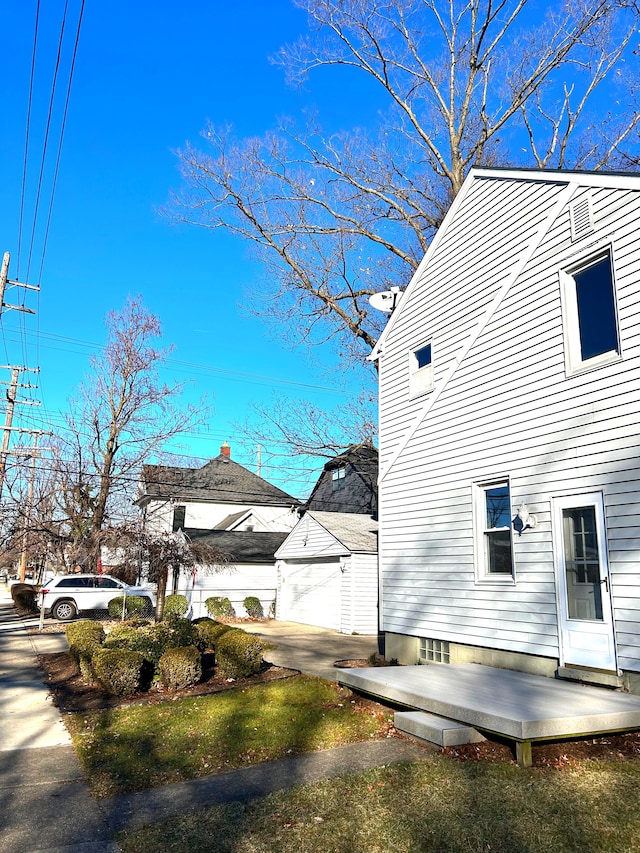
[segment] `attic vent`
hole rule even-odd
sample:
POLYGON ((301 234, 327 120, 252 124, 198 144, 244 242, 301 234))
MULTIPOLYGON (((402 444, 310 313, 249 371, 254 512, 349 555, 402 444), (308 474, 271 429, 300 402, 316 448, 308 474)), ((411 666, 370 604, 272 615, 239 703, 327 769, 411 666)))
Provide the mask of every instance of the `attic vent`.
POLYGON ((573 243, 593 233, 594 227, 592 216, 591 201, 591 195, 586 195, 571 205, 570 206, 571 238, 573 243))

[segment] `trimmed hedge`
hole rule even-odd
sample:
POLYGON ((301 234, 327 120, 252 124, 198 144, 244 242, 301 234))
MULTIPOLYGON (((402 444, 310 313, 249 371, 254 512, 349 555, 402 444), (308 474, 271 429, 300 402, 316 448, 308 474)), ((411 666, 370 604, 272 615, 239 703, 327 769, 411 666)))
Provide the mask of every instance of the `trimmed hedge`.
POLYGON ((33 585, 24 583, 15 583, 10 587, 11 597, 16 607, 21 610, 28 611, 37 611, 36 600, 37 591, 33 585))
POLYGON ((205 604, 208 613, 211 617, 226 618, 233 618, 235 615, 235 611, 229 598, 227 597, 214 596, 206 599, 205 604))
POLYGON ((170 594, 165 597, 164 608, 164 617, 168 619, 176 617, 182 617, 187 613, 189 605, 186 596, 179 594, 170 594))
POLYGON ((258 672, 262 665, 262 654, 264 650, 264 645, 258 637, 238 629, 232 629, 221 635, 218 640, 215 647, 216 655, 216 662, 218 674, 227 678, 237 678, 250 676, 258 672))
POLYGON ((202 676, 202 661, 200 652, 196 646, 192 645, 168 649, 162 656, 159 662, 159 673, 162 684, 169 689, 177 690, 189 687, 199 682, 202 676))
POLYGON ((105 642, 105 647, 113 649, 124 649, 139 652, 155 671, 163 654, 169 649, 191 645, 200 645, 200 638, 197 627, 187 619, 175 618, 169 623, 165 622, 150 624, 135 628, 128 624, 117 625, 111 630, 105 642))
POLYGON ((248 596, 243 600, 243 605, 249 617, 254 618, 263 618, 264 614, 262 605, 259 599, 254 596, 248 596))
POLYGON ((202 649, 210 648, 215 649, 218 641, 221 636, 229 631, 240 630, 228 625, 210 619, 199 620, 196 624, 196 628, 200 639, 200 644, 202 649))
POLYGON ((92 664, 94 654, 101 649, 105 639, 105 633, 101 623, 90 620, 80 620, 66 626, 65 633, 71 656, 79 666, 82 677, 85 682, 90 683, 94 680, 94 674, 92 664))
POLYGON ((142 654, 124 649, 102 648, 94 653, 91 664, 96 678, 106 690, 112 694, 120 696, 130 696, 137 692, 140 688, 145 661, 142 654))
POLYGON ((119 596, 108 601, 108 612, 112 619, 118 619, 122 620, 123 608, 124 606, 125 619, 138 616, 142 616, 149 611, 150 599, 144 596, 136 595, 129 595, 125 596, 119 596))

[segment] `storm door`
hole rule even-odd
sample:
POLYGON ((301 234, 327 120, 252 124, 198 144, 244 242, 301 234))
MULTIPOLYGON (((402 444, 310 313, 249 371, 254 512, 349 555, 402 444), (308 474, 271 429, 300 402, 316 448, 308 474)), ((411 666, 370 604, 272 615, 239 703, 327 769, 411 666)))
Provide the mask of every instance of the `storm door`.
POLYGON ((616 670, 615 643, 605 531, 603 502, 601 492, 592 494, 554 499, 554 533, 560 614, 561 663, 609 670, 616 670))

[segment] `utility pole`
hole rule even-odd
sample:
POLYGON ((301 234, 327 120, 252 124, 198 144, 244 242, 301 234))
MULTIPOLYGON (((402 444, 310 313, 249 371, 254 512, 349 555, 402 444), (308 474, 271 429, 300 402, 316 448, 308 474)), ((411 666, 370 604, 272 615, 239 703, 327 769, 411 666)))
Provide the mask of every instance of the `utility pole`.
POLYGON ((19 579, 21 583, 25 583, 28 543, 28 534, 30 526, 33 503, 33 496, 36 465, 36 460, 38 456, 37 441, 38 443, 38 434, 36 433, 33 438, 33 446, 31 458, 31 468, 23 529, 22 540, 22 550, 20 566, 19 579))
POLYGON ((10 252, 4 252, 3 261, 0 270, 0 316, 3 308, 15 310, 32 314, 35 314, 35 311, 24 306, 8 304, 4 301, 5 291, 7 286, 16 287, 20 287, 29 290, 39 291, 41 287, 18 282, 18 281, 8 279, 8 275, 10 260, 10 252))
MULTIPOLYGON (((27 383, 20 383, 18 379, 21 372, 30 372, 39 373, 39 369, 6 365, 0 367, 0 369, 12 369, 11 383, 0 382, 9 386, 6 391, 7 407, 5 417, 5 422, 0 450, 0 495, 3 487, 6 470, 6 462, 9 451, 10 433, 16 429, 12 425, 14 410, 16 403, 23 405, 40 405, 39 401, 17 400, 17 388, 36 388, 37 386, 27 383)), ((40 431, 27 429, 17 428, 17 431, 31 433, 40 431)))

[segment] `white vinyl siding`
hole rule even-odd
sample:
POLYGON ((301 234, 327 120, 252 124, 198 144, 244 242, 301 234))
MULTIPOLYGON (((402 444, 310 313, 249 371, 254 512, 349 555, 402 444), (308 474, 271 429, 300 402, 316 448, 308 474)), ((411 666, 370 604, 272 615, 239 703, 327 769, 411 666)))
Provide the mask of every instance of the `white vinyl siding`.
POLYGON ((216 596, 229 597, 238 617, 248 616, 243 605, 244 599, 249 596, 254 596, 260 599, 265 616, 269 615, 270 608, 276 597, 277 579, 275 560, 273 564, 237 564, 221 572, 212 572, 205 567, 199 567, 195 585, 193 585, 191 575, 184 575, 180 577, 179 592, 186 595, 193 608, 192 618, 208 615, 205 604, 207 598, 216 596))
POLYGON ((567 376, 558 266, 574 256, 568 205, 560 212, 486 325, 443 387, 439 386, 475 329, 483 313, 565 187, 542 176, 538 182, 478 178, 467 193, 428 263, 408 292, 382 345, 380 361, 380 431, 382 480, 380 490, 381 623, 384 631, 554 657, 558 656, 556 593, 551 528, 551 497, 602 489, 620 667, 640 671, 640 574, 638 570, 640 486, 640 407, 637 401, 640 368, 640 252, 637 244, 640 192, 600 185, 589 189, 596 242, 609 241, 615 262, 618 326, 623 359, 589 372, 567 376), (474 540, 472 483, 488 482, 498 471, 509 472, 512 507, 525 503, 538 520, 536 528, 512 537, 517 582, 503 588, 477 583, 474 540), (439 344, 430 407, 410 398, 406 367, 406 352, 420 346, 425 327, 439 344))

